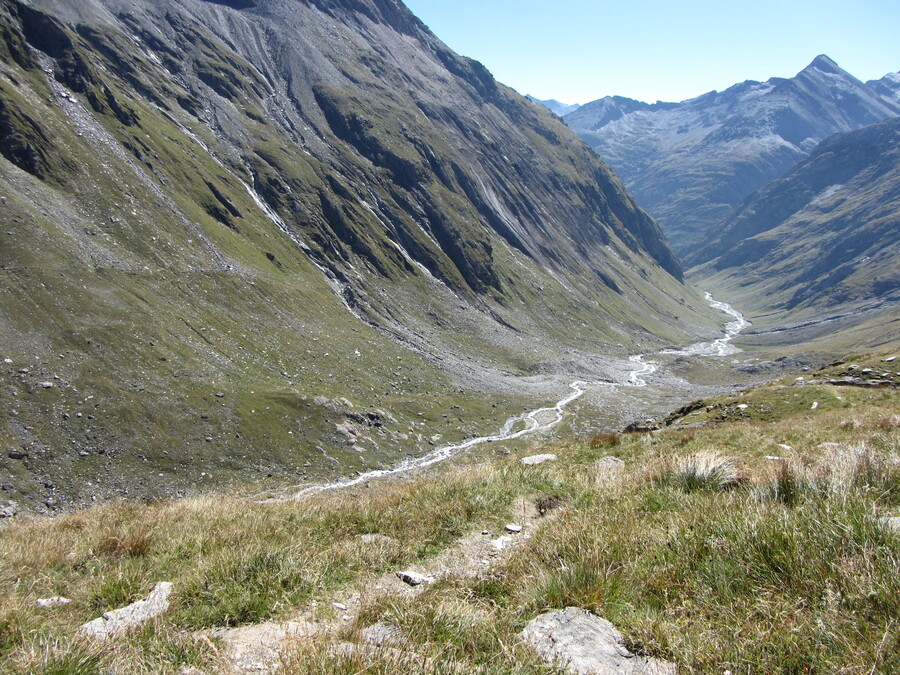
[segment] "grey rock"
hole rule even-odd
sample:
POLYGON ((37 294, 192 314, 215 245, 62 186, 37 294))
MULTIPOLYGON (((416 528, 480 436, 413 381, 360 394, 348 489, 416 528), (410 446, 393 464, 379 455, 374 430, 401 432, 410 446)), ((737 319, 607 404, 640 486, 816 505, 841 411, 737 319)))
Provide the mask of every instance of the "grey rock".
POLYGON ((360 636, 363 643, 376 646, 402 646, 408 644, 409 640, 403 632, 398 626, 392 624, 381 622, 365 628, 361 631, 360 636))
POLYGON ((504 526, 507 532, 518 533, 522 531, 523 527, 518 524, 511 523, 504 526))
POLYGON ((434 580, 432 578, 421 574, 411 570, 406 570, 404 571, 396 572, 396 576, 405 583, 411 586, 418 586, 430 583, 434 580))
POLYGON ((879 518, 879 523, 883 525, 886 529, 897 531, 895 532, 900 532, 900 516, 893 517, 887 517, 879 518))
POLYGON ((526 457, 520 460, 520 463, 527 466, 532 466, 541 464, 547 462, 555 461, 559 458, 554 454, 542 454, 526 457))
POLYGON ((165 612, 168 608, 172 586, 171 582, 159 582, 147 597, 125 607, 107 612, 100 617, 82 625, 79 630, 86 635, 103 639, 141 625, 165 612))
POLYGON ((17 503, 13 501, 7 501, 5 506, 0 509, 0 518, 8 518, 16 516, 19 512, 19 509, 17 503))
POLYGON ((519 636, 538 652, 546 662, 574 675, 673 675, 677 672, 674 664, 648 657, 636 656, 625 648, 623 635, 608 621, 580 608, 572 607, 545 613, 532 620, 519 636))

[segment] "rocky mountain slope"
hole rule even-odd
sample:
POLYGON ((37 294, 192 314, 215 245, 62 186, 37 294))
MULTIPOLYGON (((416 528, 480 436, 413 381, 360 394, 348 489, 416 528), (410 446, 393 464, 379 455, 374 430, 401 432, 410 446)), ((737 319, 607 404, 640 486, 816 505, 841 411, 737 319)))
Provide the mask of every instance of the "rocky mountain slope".
POLYGON ((396 0, 220 0, 89 0, 85 2, 4 0, 0 5, 0 273, 0 409, 0 483, 21 502, 48 508, 111 495, 150 497, 238 479, 360 471, 501 425, 511 412, 566 391, 573 372, 608 379, 618 366, 597 352, 629 353, 650 345, 684 342, 717 331, 703 299, 681 282, 681 268, 652 219, 639 209, 609 168, 553 115, 494 81, 481 65, 452 53, 396 0))
MULTIPOLYGON (((865 308, 896 316, 900 301, 900 116, 853 131, 835 135, 820 144, 810 156, 782 178, 749 196, 734 213, 717 226, 718 236, 686 259, 699 283, 713 288, 751 312, 778 316, 790 311, 795 323, 805 316, 825 314, 830 319, 865 308)), ((897 331, 887 321, 878 329, 870 328, 871 338, 883 331, 897 331)), ((821 330, 834 330, 834 324, 824 324, 821 330)))
POLYGON ((746 195, 777 178, 810 153, 817 144, 833 133, 847 131, 900 114, 895 75, 876 82, 862 83, 823 54, 792 79, 773 78, 765 82, 746 81, 720 93, 715 91, 680 103, 648 104, 620 97, 609 97, 584 105, 564 121, 616 169, 641 206, 658 219, 676 252, 683 257, 706 243, 708 229, 731 212, 746 195))

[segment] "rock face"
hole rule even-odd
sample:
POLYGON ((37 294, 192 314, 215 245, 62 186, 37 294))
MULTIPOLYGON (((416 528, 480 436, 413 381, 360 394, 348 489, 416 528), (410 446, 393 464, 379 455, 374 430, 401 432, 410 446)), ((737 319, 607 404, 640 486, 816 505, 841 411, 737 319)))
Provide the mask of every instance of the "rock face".
POLYGON ((522 639, 530 645, 550 664, 563 668, 565 672, 575 675, 673 675, 677 672, 674 665, 661 660, 634 655, 624 647, 622 634, 608 621, 579 608, 570 607, 563 610, 548 612, 537 617, 528 624, 521 634, 522 639))
POLYGON ((833 136, 819 145, 809 157, 783 177, 749 196, 734 213, 714 228, 718 234, 705 246, 687 258, 695 276, 725 291, 741 294, 746 307, 759 311, 827 310, 834 315, 844 308, 875 303, 886 305, 900 303, 900 253, 898 249, 898 212, 900 208, 900 118, 893 118, 857 130, 833 136))
POLYGON ((89 636, 104 639, 141 625, 165 612, 169 606, 169 597, 171 593, 172 584, 168 582, 159 582, 147 597, 123 608, 110 611, 80 627, 81 632, 89 636))
MULTIPOLYGON (((202 0, 0 0, 0 205, 4 226, 0 265, 16 293, 0 294, 0 354, 34 368, 24 380, 10 367, 0 388, 0 408, 17 412, 0 431, 0 451, 18 447, 68 448, 80 458, 75 469, 66 453, 31 452, 26 470, 42 485, 50 475, 62 495, 152 497, 239 475, 253 479, 311 464, 310 471, 370 469, 347 442, 325 456, 340 421, 328 407, 313 407, 307 397, 348 398, 367 411, 414 398, 449 408, 424 392, 454 392, 463 401, 508 363, 527 373, 575 347, 594 350, 698 331, 713 317, 697 294, 681 283, 682 270, 653 219, 639 209, 612 171, 553 114, 496 82, 482 65, 453 53, 397 0, 207 2, 202 0), (83 488, 99 472, 109 476, 100 487, 83 488), (54 383, 35 395, 29 382, 54 383)), ((425 449, 414 439, 371 462, 387 462, 425 449)), ((373 435, 390 421, 364 422, 373 435)))
POLYGON ((773 78, 765 82, 744 81, 720 93, 714 91, 680 103, 648 104, 619 97, 608 97, 585 105, 565 117, 565 122, 614 167, 641 205, 659 220, 675 251, 683 257, 705 243, 708 229, 728 214, 744 197, 783 174, 832 133, 848 131, 900 114, 895 75, 864 84, 846 72, 824 54, 793 78, 773 78))

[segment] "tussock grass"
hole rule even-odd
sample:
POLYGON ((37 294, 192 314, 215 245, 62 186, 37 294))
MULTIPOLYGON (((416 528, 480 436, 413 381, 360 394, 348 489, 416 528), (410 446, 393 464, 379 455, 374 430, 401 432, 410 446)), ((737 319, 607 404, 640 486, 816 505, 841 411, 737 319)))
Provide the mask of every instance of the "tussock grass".
POLYGON ((287 673, 416 672, 553 673, 516 637, 530 618, 547 609, 575 605, 597 612, 622 629, 632 650, 676 661, 681 672, 900 672, 900 536, 879 523, 882 516, 900 515, 900 444, 895 393, 841 390, 842 406, 810 413, 807 398, 775 386, 740 395, 748 404, 748 418, 654 434, 617 436, 614 454, 626 462, 617 480, 597 486, 597 464, 610 447, 589 440, 547 446, 560 460, 531 468, 520 465, 516 457, 316 495, 299 502, 258 504, 216 495, 165 503, 110 505, 50 520, 22 519, 0 525, 0 669, 4 672, 177 672, 184 664, 214 672, 219 662, 215 644, 194 636, 197 629, 286 618, 341 589, 363 593, 359 615, 332 636, 294 644, 283 660, 287 673), (538 520, 531 538, 476 577, 450 573, 412 599, 373 590, 370 579, 430 558, 472 531, 502 532, 516 502, 523 498, 551 517, 538 520), (161 579, 175 582, 174 605, 162 620, 104 645, 74 638, 77 626, 105 611, 143 597, 161 579), (357 641, 360 630, 379 621, 399 626, 407 642, 399 647, 349 649, 341 643, 357 641), (71 597, 71 605, 37 609, 34 600, 57 595, 71 597), (391 537, 364 545, 363 533, 391 537), (776 400, 780 411, 773 419, 766 399, 776 400), (750 415, 757 408, 765 423, 750 415))

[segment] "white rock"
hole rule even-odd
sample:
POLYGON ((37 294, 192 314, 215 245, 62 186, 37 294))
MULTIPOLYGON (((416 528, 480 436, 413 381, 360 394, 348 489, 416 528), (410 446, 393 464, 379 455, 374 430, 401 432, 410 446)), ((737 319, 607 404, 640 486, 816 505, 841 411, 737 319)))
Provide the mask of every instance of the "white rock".
POLYGON ((510 523, 505 526, 506 531, 514 533, 518 533, 522 531, 523 527, 521 525, 510 523))
POLYGON ((566 609, 548 612, 533 619, 519 636, 538 652, 546 662, 574 675, 675 675, 676 669, 673 664, 653 658, 634 655, 625 648, 623 635, 608 621, 582 609, 571 607, 566 609))
POLYGON ((529 466, 538 465, 546 462, 555 461, 559 458, 554 454, 542 454, 540 455, 535 455, 524 458, 520 460, 521 464, 529 466))
POLYGON ((818 401, 814 401, 811 406, 811 410, 815 410, 818 408, 819 404, 819 402, 818 401))
POLYGON ((56 596, 51 598, 37 599, 36 604, 40 607, 49 607, 59 605, 63 605, 70 604, 73 600, 63 597, 56 596))
POLYGON ((80 627, 81 632, 91 636, 103 639, 131 628, 136 627, 160 615, 168 609, 172 586, 171 582, 159 582, 148 597, 125 607, 107 612, 100 617, 85 624, 80 627))

